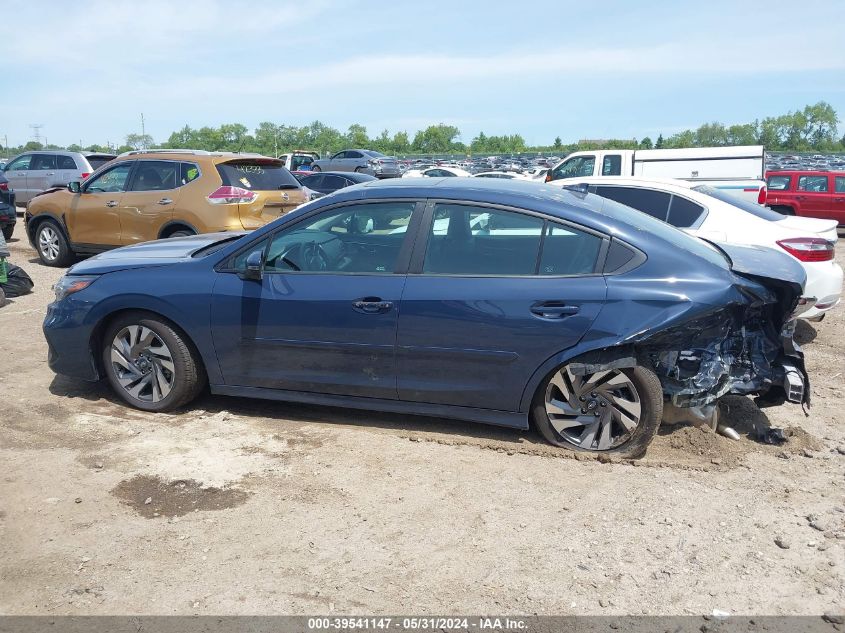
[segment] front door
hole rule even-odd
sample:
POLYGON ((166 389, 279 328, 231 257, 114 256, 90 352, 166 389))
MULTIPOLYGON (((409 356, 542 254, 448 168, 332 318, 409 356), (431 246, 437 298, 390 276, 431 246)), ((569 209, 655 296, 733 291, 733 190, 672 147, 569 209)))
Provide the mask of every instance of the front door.
POLYGON ((121 233, 120 244, 127 245, 157 239, 161 229, 172 217, 174 208, 179 195, 178 185, 180 162, 163 160, 139 160, 127 192, 122 195, 119 208, 121 233))
POLYGON ((214 345, 226 385, 232 385, 390 399, 396 399, 395 345, 398 310, 406 277, 409 224, 416 206, 413 202, 358 203, 326 210, 262 238, 232 258, 215 283, 211 309, 214 345), (251 252, 262 252, 263 276, 259 281, 242 278, 247 258, 251 252))
POLYGON ((118 164, 104 172, 86 184, 81 192, 73 195, 68 211, 66 220, 72 242, 79 246, 91 246, 100 247, 117 246, 121 244, 120 238, 121 232, 119 208, 122 197, 126 191, 134 161, 126 161, 118 164))
POLYGON ((837 220, 840 226, 845 226, 845 176, 835 176, 834 180, 833 215, 830 217, 837 220))
POLYGON ((6 166, 4 174, 9 182, 9 188, 14 190, 16 194, 16 201, 18 204, 27 202, 31 199, 32 195, 29 191, 27 184, 27 175, 33 155, 29 153, 14 160, 6 166))
POLYGON ((578 343, 601 309, 606 295, 605 279, 594 271, 603 240, 593 233, 517 212, 459 204, 435 205, 420 275, 409 273, 400 311, 397 344, 398 390, 400 400, 517 412, 525 386, 536 370, 550 357, 578 343))

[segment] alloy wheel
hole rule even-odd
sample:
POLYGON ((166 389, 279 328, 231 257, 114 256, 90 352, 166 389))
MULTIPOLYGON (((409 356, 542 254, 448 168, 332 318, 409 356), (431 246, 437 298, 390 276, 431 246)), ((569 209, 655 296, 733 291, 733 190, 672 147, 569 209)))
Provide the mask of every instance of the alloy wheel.
POLYGON ((161 337, 149 328, 139 325, 130 325, 120 330, 114 337, 111 347, 110 357, 114 374, 118 382, 129 395, 138 400, 156 403, 167 397, 173 389, 175 378, 175 368, 172 353, 161 337))
POLYGON ((45 226, 40 230, 38 238, 40 253, 49 261, 54 261, 59 255, 60 248, 59 241, 59 234, 50 226, 45 226))
POLYGON ((545 396, 545 411, 554 430, 567 442, 584 450, 603 451, 615 448, 627 442, 640 424, 642 409, 639 393, 631 379, 622 370, 608 370, 582 376, 573 375, 567 367, 563 367, 550 379, 545 396))

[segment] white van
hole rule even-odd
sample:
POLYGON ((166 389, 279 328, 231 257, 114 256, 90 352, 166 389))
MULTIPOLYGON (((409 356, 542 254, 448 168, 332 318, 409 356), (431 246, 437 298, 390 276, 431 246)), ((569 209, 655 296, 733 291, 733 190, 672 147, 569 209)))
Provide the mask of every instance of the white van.
POLYGON ((761 204, 766 202, 765 159, 763 146, 735 146, 730 147, 642 150, 603 150, 574 152, 550 170, 546 177, 546 182, 574 177, 629 176, 681 179, 718 188, 761 204))

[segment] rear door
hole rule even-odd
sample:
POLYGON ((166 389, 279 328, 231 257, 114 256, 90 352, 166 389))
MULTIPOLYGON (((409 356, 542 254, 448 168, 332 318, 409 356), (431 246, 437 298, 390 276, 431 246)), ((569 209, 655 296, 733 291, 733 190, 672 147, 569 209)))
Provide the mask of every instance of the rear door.
POLYGON ((605 279, 594 271, 605 241, 601 235, 560 222, 551 222, 531 213, 476 204, 441 202, 428 204, 421 235, 417 241, 399 315, 397 358, 399 399, 410 401, 517 412, 524 389, 533 373, 550 357, 575 345, 584 335, 603 306, 606 294, 605 279))
POLYGON ((121 197, 119 209, 121 231, 120 244, 127 245, 157 239, 162 228, 172 218, 180 192, 176 185, 180 176, 180 161, 156 160, 138 160, 137 165, 127 191, 121 197))
POLYGON ((27 187, 32 196, 53 186, 56 176, 56 154, 37 153, 33 155, 27 175, 27 187))
POLYGON ((801 215, 819 218, 836 218, 833 199, 832 177, 827 174, 806 174, 798 176, 795 198, 800 205, 801 215))
POLYGON ((841 226, 845 225, 845 176, 834 176, 834 186, 833 209, 833 213, 832 218, 838 221, 839 225, 841 226))

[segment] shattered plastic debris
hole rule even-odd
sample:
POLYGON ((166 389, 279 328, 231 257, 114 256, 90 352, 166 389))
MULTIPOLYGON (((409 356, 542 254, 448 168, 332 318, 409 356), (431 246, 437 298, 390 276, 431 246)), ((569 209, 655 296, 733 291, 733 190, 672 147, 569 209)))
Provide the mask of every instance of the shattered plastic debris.
POLYGON ((780 445, 788 441, 788 439, 783 428, 767 427, 757 427, 755 430, 755 439, 760 442, 772 445, 780 445))

